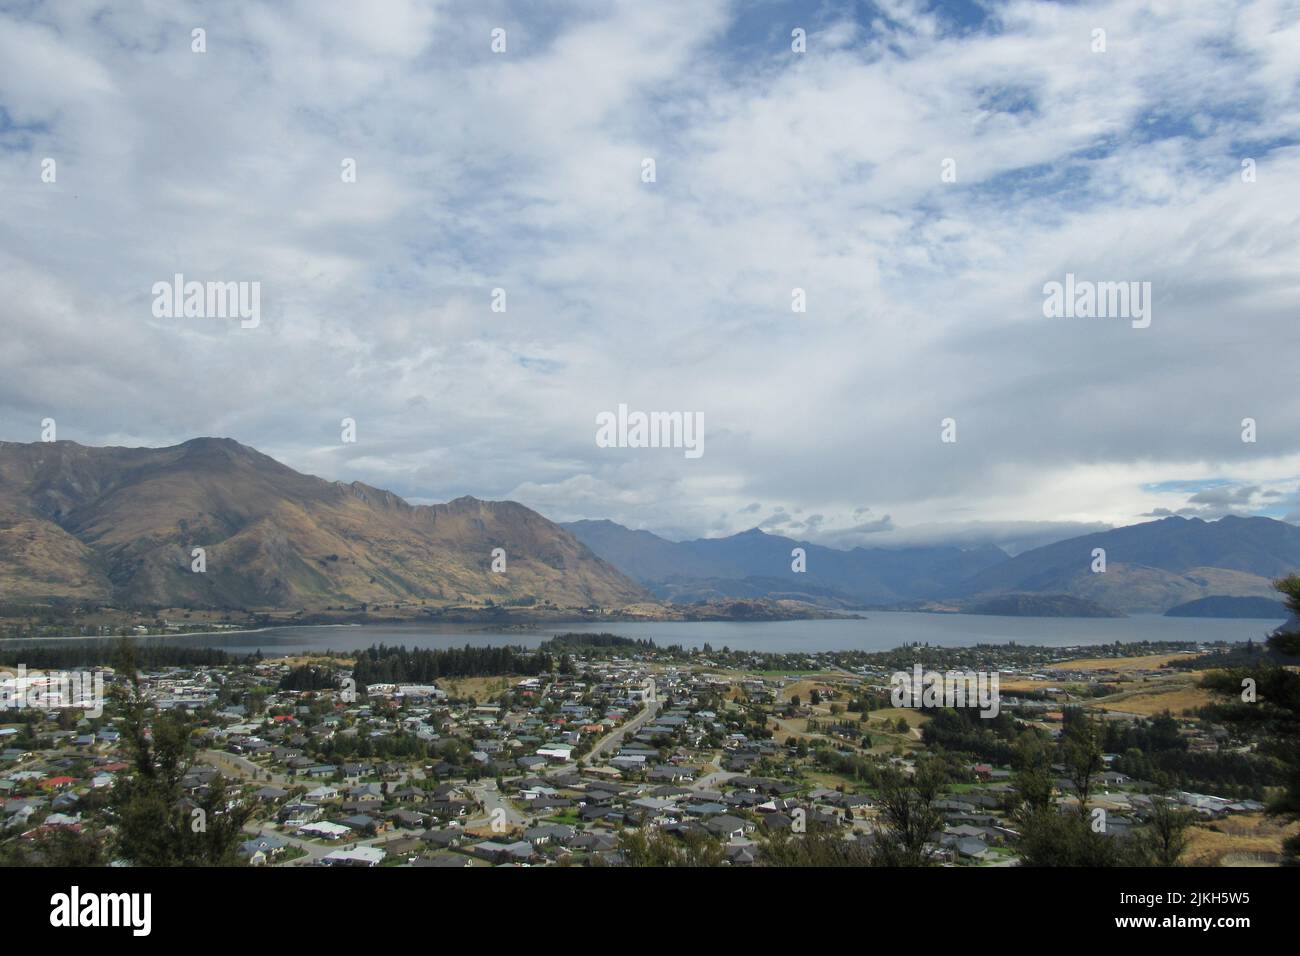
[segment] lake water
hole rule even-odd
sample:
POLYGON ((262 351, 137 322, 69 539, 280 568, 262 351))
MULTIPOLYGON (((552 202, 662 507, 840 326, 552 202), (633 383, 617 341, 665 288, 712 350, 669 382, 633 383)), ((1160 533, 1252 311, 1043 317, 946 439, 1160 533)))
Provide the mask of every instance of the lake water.
MULTIPOLYGON (((1138 616, 1123 618, 1035 618, 899 612, 873 612, 864 619, 766 622, 666 622, 644 623, 588 622, 552 625, 522 630, 505 630, 465 624, 413 624, 274 628, 255 632, 181 635, 166 638, 167 642, 187 646, 222 648, 238 655, 260 650, 268 657, 326 650, 350 651, 381 643, 420 648, 511 645, 535 647, 556 633, 606 631, 632 638, 650 638, 658 645, 702 646, 705 642, 716 648, 772 652, 851 650, 888 650, 913 642, 955 647, 986 643, 1015 643, 1051 646, 1098 645, 1121 641, 1198 641, 1261 639, 1282 623, 1282 619, 1209 619, 1138 616)), ((33 642, 5 642, 10 647, 33 642)))

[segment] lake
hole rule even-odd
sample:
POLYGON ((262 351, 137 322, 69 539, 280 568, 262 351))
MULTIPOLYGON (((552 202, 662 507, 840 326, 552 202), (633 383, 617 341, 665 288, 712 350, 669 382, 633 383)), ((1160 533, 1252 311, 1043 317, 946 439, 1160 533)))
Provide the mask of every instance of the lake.
MULTIPOLYGON (((888 650, 914 642, 953 647, 987 643, 1015 643, 1050 646, 1098 645, 1116 642, 1260 640, 1282 623, 1282 619, 1210 619, 1139 616, 1124 618, 1038 618, 875 611, 863 619, 765 622, 665 622, 643 623, 589 622, 540 626, 525 630, 506 630, 467 624, 421 624, 284 627, 251 632, 179 635, 164 639, 177 645, 220 648, 240 655, 258 650, 269 656, 328 650, 350 651, 381 643, 419 648, 515 645, 533 648, 557 633, 606 631, 632 638, 649 638, 659 645, 703 646, 778 653, 799 651, 888 650)), ((75 638, 50 638, 42 640, 5 642, 9 647, 75 638)))

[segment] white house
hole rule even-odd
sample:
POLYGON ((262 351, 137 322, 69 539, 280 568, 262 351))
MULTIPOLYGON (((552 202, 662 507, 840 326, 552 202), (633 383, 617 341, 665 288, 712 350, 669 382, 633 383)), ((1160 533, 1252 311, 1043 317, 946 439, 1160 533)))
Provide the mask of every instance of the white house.
POLYGON ((375 867, 386 857, 386 851, 380 848, 371 846, 359 846, 349 850, 338 850, 332 851, 324 857, 322 862, 329 867, 335 865, 375 867))
POLYGON ((314 836, 319 836, 328 839, 337 839, 352 833, 351 829, 343 825, 326 821, 307 823, 300 827, 298 832, 314 836))

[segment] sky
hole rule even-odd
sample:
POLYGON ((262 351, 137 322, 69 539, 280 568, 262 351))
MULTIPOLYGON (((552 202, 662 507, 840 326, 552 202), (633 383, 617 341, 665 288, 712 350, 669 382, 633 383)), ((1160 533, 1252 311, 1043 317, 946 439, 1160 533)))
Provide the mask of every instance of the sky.
POLYGON ((307 473, 384 487, 422 504, 464 495, 520 501, 557 521, 602 517, 678 539, 762 529, 840 547, 945 542, 1024 548, 1086 531, 1173 515, 1259 514, 1300 521, 1300 410, 1293 376, 1300 330, 1300 10, 1296 2, 940 3, 517 2, 197 4, 0 4, 0 441, 37 441, 52 418, 59 438, 95 445, 162 446, 204 435, 232 437, 307 473), (704 450, 600 446, 596 417, 619 407, 700 416, 704 450), (258 283, 259 320, 159 314, 155 284, 186 281, 258 283), (1149 289, 1148 325, 1128 315, 1047 315, 1045 285, 1067 277, 1149 289))

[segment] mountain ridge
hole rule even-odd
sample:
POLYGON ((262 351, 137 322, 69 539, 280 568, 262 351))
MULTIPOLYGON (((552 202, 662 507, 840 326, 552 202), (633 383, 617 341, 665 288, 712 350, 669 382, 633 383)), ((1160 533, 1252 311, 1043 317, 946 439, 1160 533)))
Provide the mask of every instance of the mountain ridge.
POLYGON ((602 518, 556 524, 516 501, 486 501, 467 495, 439 504, 417 505, 386 489, 306 475, 234 439, 202 437, 164 448, 93 447, 72 442, 0 443, 0 598, 112 601, 139 606, 314 608, 354 604, 490 605, 618 608, 664 601, 685 604, 768 601, 842 611, 874 607, 976 609, 994 599, 1030 595, 1053 600, 1005 600, 993 606, 1105 609, 1120 613, 1155 613, 1206 598, 1273 598, 1272 580, 1300 567, 1300 528, 1271 518, 1227 516, 1217 521, 1172 517, 1076 536, 1012 556, 991 545, 837 549, 752 528, 732 535, 676 542, 602 518), (208 564, 203 574, 191 572, 191 552, 204 547, 208 564), (507 573, 492 571, 492 553, 505 548, 507 573), (1093 572, 1094 551, 1106 550, 1106 571, 1093 572), (802 549, 803 571, 792 568, 796 549, 802 549))
POLYGON ((724 537, 672 542, 646 531, 633 531, 606 519, 569 522, 562 525, 600 555, 661 597, 707 582, 709 591, 720 588, 735 597, 753 593, 759 581, 776 581, 783 589, 830 592, 840 601, 858 605, 892 603, 929 597, 953 587, 974 571, 1005 561, 1008 555, 994 546, 963 548, 949 545, 870 549, 859 547, 843 550, 767 533, 756 527, 724 537), (803 548, 807 569, 799 573, 792 569, 794 548, 803 548), (729 593, 724 585, 727 581, 738 582, 729 593))
POLYGON ((492 502, 464 496, 443 504, 413 505, 394 493, 357 482, 332 482, 296 471, 257 450, 225 438, 198 438, 166 448, 91 447, 72 442, 0 443, 0 592, 8 598, 58 597, 166 606, 322 607, 340 603, 535 601, 569 607, 626 605, 647 599, 646 592, 559 526, 517 502, 492 502), (207 567, 203 574, 191 571, 191 550, 204 547, 207 567), (505 548, 506 573, 492 571, 492 549, 505 548))
POLYGON ((1197 518, 1171 517, 1078 536, 1021 553, 1001 565, 986 569, 968 579, 956 596, 969 598, 1014 592, 1064 593, 1129 613, 1159 613, 1191 600, 1212 596, 1275 597, 1271 581, 1300 567, 1300 528, 1266 517, 1226 516, 1213 522, 1197 518), (1093 572, 1093 551, 1098 548, 1105 550, 1106 571, 1093 572))
MULTIPOLYGON (((674 542, 606 520, 570 522, 564 525, 596 552, 662 598, 679 600, 802 593, 808 600, 842 606, 892 606, 936 602, 959 609, 974 609, 996 599, 1018 595, 1069 596, 1089 613, 1160 613, 1188 601, 1210 597, 1273 597, 1272 580, 1300 567, 1300 528, 1270 518, 1229 516, 1217 521, 1171 517, 1078 536, 1009 556, 997 549, 923 548, 833 549, 751 529, 727 537, 674 542), (790 572, 790 548, 806 549, 807 572, 790 572), (1106 550, 1106 571, 1092 571, 1094 548, 1106 550)), ((1030 607, 1043 603, 1023 600, 1004 605, 1030 607)))

